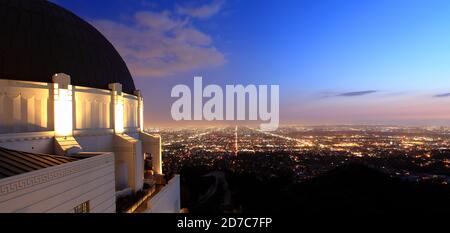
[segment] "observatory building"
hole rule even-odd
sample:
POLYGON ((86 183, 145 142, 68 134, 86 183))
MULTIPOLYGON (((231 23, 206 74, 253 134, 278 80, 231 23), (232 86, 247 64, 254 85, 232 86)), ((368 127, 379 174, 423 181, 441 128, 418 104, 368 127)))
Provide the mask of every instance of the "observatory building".
POLYGON ((135 86, 131 75, 124 61, 109 41, 91 25, 72 13, 50 2, 42 0, 5 0, 0 3, 0 212, 65 212, 180 212, 180 199, 179 176, 168 177, 163 174, 161 156, 161 137, 144 132, 143 98, 135 86))

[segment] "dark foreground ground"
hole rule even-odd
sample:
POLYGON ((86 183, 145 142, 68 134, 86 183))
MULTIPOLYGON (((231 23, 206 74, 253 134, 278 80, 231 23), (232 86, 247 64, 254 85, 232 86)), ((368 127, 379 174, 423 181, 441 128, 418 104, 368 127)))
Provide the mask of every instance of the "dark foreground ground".
POLYGON ((188 209, 190 213, 279 213, 314 214, 355 214, 359 215, 372 214, 399 214, 403 215, 424 214, 443 214, 448 215, 450 211, 450 190, 448 185, 420 184, 405 181, 391 177, 374 169, 358 164, 349 164, 332 170, 303 183, 296 183, 289 177, 266 178, 262 179, 253 175, 237 175, 227 171, 213 171, 203 168, 186 167, 181 170, 182 184, 182 207, 188 209))

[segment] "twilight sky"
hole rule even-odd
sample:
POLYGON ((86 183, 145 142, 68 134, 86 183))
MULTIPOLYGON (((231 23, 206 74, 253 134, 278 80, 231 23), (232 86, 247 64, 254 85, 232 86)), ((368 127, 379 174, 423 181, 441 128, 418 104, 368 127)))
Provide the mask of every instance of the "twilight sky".
POLYGON ((175 99, 170 97, 171 88, 178 84, 193 85, 193 76, 203 76, 205 85, 210 84, 276 84, 280 85, 280 123, 321 124, 395 124, 450 125, 450 1, 444 0, 353 0, 307 0, 277 1, 237 0, 163 1, 137 0, 52 0, 56 3, 74 12, 95 26, 110 40, 125 60, 134 78, 136 86, 144 93, 146 126, 151 127, 188 124, 193 122, 173 122, 170 113, 171 104, 175 99))

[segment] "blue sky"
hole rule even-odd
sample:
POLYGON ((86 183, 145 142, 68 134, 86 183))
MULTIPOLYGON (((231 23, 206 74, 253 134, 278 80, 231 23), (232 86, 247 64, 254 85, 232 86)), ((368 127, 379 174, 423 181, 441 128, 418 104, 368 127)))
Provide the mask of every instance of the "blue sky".
POLYGON ((55 0, 56 3, 74 12, 97 27, 115 46, 125 59, 134 77, 136 85, 143 91, 146 100, 145 113, 150 127, 175 123, 170 121, 170 89, 177 84, 191 84, 194 75, 202 75, 206 83, 231 84, 279 84, 281 92, 281 123, 323 124, 362 123, 385 124, 447 124, 450 120, 450 85, 450 2, 443 0, 394 0, 359 1, 343 0, 312 0, 272 1, 240 0, 166 1, 122 0, 55 0))

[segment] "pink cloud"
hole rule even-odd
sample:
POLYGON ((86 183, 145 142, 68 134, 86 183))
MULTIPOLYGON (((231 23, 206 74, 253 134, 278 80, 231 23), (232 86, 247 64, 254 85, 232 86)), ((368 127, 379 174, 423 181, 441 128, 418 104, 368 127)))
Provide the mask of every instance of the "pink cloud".
POLYGON ((194 27, 186 17, 184 18, 169 11, 157 12, 150 12, 146 11, 136 13, 130 22, 125 23, 108 20, 96 20, 92 21, 93 25, 107 37, 113 44, 125 60, 130 70, 134 76, 143 77, 162 77, 197 69, 215 67, 223 65, 226 61, 225 56, 219 51, 214 46, 212 38, 208 35, 194 27))
POLYGON ((415 123, 428 124, 440 124, 445 121, 450 121, 450 108, 445 107, 450 105, 450 99, 446 98, 434 98, 428 93, 420 93, 422 94, 364 96, 368 98, 353 98, 349 99, 345 98, 324 99, 300 101, 296 100, 296 102, 288 101, 281 108, 281 120, 288 122, 315 124, 322 124, 377 123, 393 123, 393 122, 405 124, 415 123))
POLYGON ((189 16, 189 17, 198 18, 208 18, 218 13, 222 8, 225 2, 224 0, 214 0, 209 4, 208 4, 198 7, 192 7, 178 6, 177 9, 178 13, 189 16))

